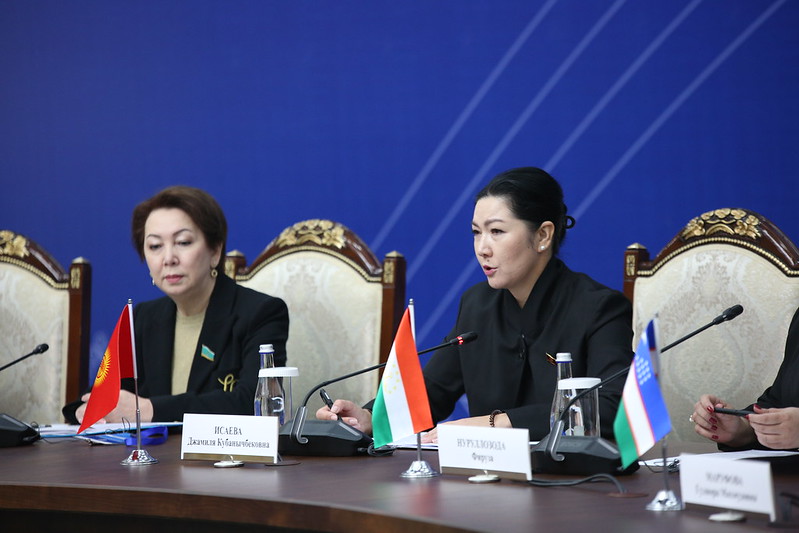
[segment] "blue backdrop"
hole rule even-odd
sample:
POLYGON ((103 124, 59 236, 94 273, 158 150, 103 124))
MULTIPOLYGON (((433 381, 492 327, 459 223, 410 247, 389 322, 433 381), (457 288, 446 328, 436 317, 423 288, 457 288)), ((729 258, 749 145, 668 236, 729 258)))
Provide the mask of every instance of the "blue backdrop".
POLYGON ((44 246, 65 266, 78 255, 93 264, 93 354, 97 362, 124 302, 159 296, 129 241, 129 216, 134 205, 169 184, 188 184, 204 188, 217 197, 230 219, 229 249, 240 249, 251 260, 282 228, 305 218, 329 217, 351 227, 381 256, 395 249, 408 258, 408 297, 415 298, 419 348, 437 344, 454 322, 459 292, 483 278, 472 253, 470 227, 474 193, 496 172, 521 165, 543 166, 562 182, 571 213, 578 220, 560 254, 571 267, 620 290, 624 248, 637 240, 656 253, 691 217, 718 207, 746 207, 765 214, 795 240, 799 238, 796 214, 799 129, 799 2, 779 0, 619 0, 615 1, 475 0, 338 1, 204 0, 75 1, 1 0, 0 7, 0 174, 2 181, 0 228, 24 233, 44 246))

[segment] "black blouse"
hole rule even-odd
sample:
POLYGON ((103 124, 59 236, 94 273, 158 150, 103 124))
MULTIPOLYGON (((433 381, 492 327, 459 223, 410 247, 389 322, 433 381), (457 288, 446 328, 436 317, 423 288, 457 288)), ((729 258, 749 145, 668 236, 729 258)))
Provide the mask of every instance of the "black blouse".
POLYGON ((799 308, 792 318, 787 337, 784 358, 774 382, 758 399, 757 405, 763 408, 799 407, 799 308))
MULTIPOLYGON (((522 309, 508 290, 494 290, 485 281, 468 289, 461 298, 458 319, 448 339, 467 331, 476 331, 479 339, 466 345, 442 349, 436 352, 423 369, 433 417, 437 423, 449 416, 461 394, 467 394, 470 416, 486 415, 497 409, 507 412, 514 427, 529 428, 531 439, 538 440, 549 433, 549 416, 556 383, 555 355, 559 352, 571 352, 574 377, 606 377, 632 364, 632 308, 630 302, 620 293, 602 285, 583 274, 572 272, 560 259, 551 259, 522 309)), ((600 423, 603 437, 613 438, 613 424, 625 379, 620 379, 600 389, 600 423)))

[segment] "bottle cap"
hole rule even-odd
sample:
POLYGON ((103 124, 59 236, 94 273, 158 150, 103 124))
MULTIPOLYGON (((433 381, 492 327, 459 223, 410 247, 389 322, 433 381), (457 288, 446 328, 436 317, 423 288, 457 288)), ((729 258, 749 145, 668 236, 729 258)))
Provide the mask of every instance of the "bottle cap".
POLYGON ((297 367, 275 367, 271 368, 266 368, 260 369, 258 376, 261 377, 297 377, 299 374, 297 367))
POLYGON ((556 354, 556 361, 557 363, 564 362, 571 362, 572 360, 572 356, 570 352, 560 352, 556 354))
POLYGON ((580 377, 576 378, 569 378, 558 381, 558 390, 565 390, 572 389, 576 390, 587 389, 600 383, 601 382, 600 378, 588 377, 580 377))
POLYGON ((274 350, 273 345, 271 344, 261 344, 259 350, 259 352, 273 352, 274 350))

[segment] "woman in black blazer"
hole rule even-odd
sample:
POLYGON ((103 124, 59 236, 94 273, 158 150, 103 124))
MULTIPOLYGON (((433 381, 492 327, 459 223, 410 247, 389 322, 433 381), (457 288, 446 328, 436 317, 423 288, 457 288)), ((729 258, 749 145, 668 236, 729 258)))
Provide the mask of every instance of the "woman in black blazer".
MULTIPOLYGON (((225 216, 217 202, 206 192, 192 187, 176 186, 165 189, 133 209, 132 235, 135 248, 147 265, 154 284, 165 293, 164 297, 136 305, 133 311, 138 374, 139 404, 142 422, 181 421, 184 413, 252 414, 254 396, 260 364, 259 348, 260 344, 273 344, 277 366, 285 365, 289 321, 287 307, 282 300, 238 285, 224 275, 220 265, 225 249, 227 226, 225 216)), ((107 423, 135 419, 135 398, 131 380, 124 380, 117 407, 104 418, 107 423)), ((64 407, 64 414, 72 423, 81 422, 89 393, 80 400, 64 407)))

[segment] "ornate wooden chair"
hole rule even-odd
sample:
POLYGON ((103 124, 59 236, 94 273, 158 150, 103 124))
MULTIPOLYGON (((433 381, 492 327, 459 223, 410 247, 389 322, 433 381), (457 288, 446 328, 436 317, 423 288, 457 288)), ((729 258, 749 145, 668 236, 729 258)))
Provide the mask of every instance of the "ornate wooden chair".
MULTIPOLYGON (((249 266, 240 251, 230 251, 226 258, 226 274, 242 285, 282 298, 288 306, 290 322, 287 350, 289 366, 298 366, 300 375, 292 382, 295 405, 299 403, 312 387, 321 382, 385 361, 390 351, 396 330, 405 307, 405 261, 403 256, 395 252, 388 253, 381 263, 357 235, 341 224, 332 221, 315 219, 300 222, 283 230, 249 266)), ((331 396, 365 402, 375 396, 379 374, 375 371, 331 385, 327 389, 331 396)), ((318 397, 309 401, 309 412, 313 412, 322 403, 318 397)))
POLYGON ((42 343, 49 344, 49 350, 26 359, 0 372, 0 411, 27 423, 35 421, 40 424, 64 422, 61 412, 62 405, 78 398, 88 385, 91 284, 91 266, 87 260, 79 257, 73 261, 67 273, 49 253, 26 237, 4 229, 0 234, 0 347, 0 367, 26 354, 42 343))
POLYGON ((639 244, 630 245, 625 252, 624 293, 633 301, 635 342, 648 321, 657 314, 661 346, 665 346, 710 321, 732 305, 741 304, 745 312, 732 322, 713 327, 663 354, 661 362, 660 382, 672 420, 674 437, 679 440, 700 440, 688 418, 698 397, 703 393, 712 393, 738 407, 749 405, 771 384, 782 360, 789 323, 799 304, 799 250, 782 231, 762 215, 743 209, 718 209, 693 218, 651 261, 647 249, 639 244))

